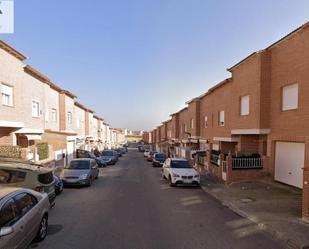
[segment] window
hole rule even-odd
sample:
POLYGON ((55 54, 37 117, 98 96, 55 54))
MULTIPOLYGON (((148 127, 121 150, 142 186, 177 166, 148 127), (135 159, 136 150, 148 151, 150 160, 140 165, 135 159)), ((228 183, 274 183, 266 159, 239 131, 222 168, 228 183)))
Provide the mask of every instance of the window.
POLYGON ((40 115, 40 111, 39 102, 34 100, 32 102, 32 117, 39 117, 40 115))
POLYGON ((26 177, 26 172, 19 171, 15 170, 11 170, 1 169, 0 172, 0 183, 3 184, 17 183, 24 182, 26 177))
POLYGON ((223 127, 225 123, 225 112, 224 111, 220 111, 219 114, 219 119, 218 117, 219 122, 219 126, 223 127))
POLYGON ((283 111, 297 109, 298 107, 298 84, 291 84, 293 85, 289 85, 282 88, 282 109, 283 111))
POLYGON ((1 92, 2 100, 2 104, 8 106, 13 106, 13 87, 3 84, 1 84, 1 92))
POLYGON ((15 203, 13 199, 10 199, 4 204, 0 212, 0 228, 10 226, 12 226, 19 218, 18 210, 15 203))
POLYGON ((171 138, 172 136, 172 131, 170 129, 168 132, 168 137, 171 138))
POLYGON ((76 120, 76 126, 78 130, 80 127, 80 123, 81 121, 80 120, 76 120))
POLYGON ((15 198, 15 200, 17 204, 18 209, 20 210, 21 216, 22 216, 31 210, 37 203, 38 202, 36 198, 33 196, 27 193, 21 193, 23 194, 18 194, 15 198))
POLYGON ((58 121, 57 120, 57 110, 56 109, 52 109, 51 112, 51 120, 54 122, 58 121))
POLYGON ((242 116, 247 115, 249 115, 249 104, 250 100, 249 95, 245 96, 242 96, 240 100, 241 104, 240 102, 240 113, 242 116))
POLYGON ((204 127, 207 128, 208 126, 208 117, 206 115, 204 118, 204 127))
POLYGON ((67 115, 68 123, 68 124, 72 124, 72 113, 70 112, 69 111, 67 115))
POLYGON ((191 119, 191 129, 194 129, 194 119, 191 119))

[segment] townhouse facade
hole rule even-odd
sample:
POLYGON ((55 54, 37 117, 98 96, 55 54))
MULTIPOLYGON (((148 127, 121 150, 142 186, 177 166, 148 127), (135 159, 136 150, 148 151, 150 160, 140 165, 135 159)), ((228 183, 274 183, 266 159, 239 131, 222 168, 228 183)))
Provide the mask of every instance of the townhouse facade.
MULTIPOLYGON (((231 77, 222 81, 200 96, 186 103, 187 107, 172 115, 172 120, 167 123, 167 138, 171 155, 187 158, 195 157, 195 164, 199 166, 209 174, 216 176, 220 180, 228 184, 236 181, 260 179, 270 179, 301 189, 303 194, 302 209, 302 216, 305 220, 309 220, 309 145, 308 120, 309 116, 308 101, 309 87, 308 83, 309 75, 309 23, 306 23, 278 41, 263 50, 253 53, 229 69, 231 77)), ((158 140, 152 142, 152 148, 157 146, 158 140)), ((155 135, 158 128, 150 133, 155 135)))
MULTIPOLYGON (((77 101, 77 97, 72 93, 60 87, 54 83, 46 76, 31 66, 25 63, 26 57, 8 44, 0 40, 0 111, 0 157, 15 157, 42 163, 48 166, 62 166, 68 163, 73 159, 76 149, 85 149, 92 150, 96 148, 102 150, 105 148, 111 148, 111 137, 109 125, 106 123, 91 110, 77 101)), ((115 147, 120 145, 115 142, 115 147)))

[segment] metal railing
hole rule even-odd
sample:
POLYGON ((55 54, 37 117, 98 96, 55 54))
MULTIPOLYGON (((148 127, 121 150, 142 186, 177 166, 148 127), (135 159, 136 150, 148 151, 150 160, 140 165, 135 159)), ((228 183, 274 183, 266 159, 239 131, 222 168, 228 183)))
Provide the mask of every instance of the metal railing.
POLYGON ((262 158, 233 158, 232 161, 232 169, 259 169, 263 168, 263 162, 262 158))

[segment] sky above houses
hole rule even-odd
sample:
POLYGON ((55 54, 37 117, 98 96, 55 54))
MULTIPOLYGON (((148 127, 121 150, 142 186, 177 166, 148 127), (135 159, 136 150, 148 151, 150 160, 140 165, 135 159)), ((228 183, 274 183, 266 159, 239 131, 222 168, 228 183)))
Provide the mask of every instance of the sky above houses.
POLYGON ((26 62, 48 76, 53 82, 77 95, 80 102, 94 110, 114 127, 124 127, 137 130, 147 130, 159 125, 162 120, 168 120, 170 114, 179 110, 185 106, 185 102, 206 92, 208 88, 231 75, 225 70, 253 52, 266 47, 309 20, 309 0, 258 0, 254 1, 240 0, 126 0, 94 0, 90 1, 72 0, 26 0, 15 0, 15 34, 0 34, 0 38, 10 44, 29 58, 26 62))

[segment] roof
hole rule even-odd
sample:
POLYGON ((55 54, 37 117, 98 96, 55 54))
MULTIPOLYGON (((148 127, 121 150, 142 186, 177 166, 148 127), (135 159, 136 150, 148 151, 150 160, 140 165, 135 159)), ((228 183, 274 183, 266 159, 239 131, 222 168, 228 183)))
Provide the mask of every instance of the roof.
POLYGON ((26 65, 25 67, 24 65, 24 71, 37 79, 43 82, 48 84, 50 81, 50 79, 48 77, 41 73, 37 70, 31 66, 30 65, 26 65))
POLYGON ((294 35, 300 31, 305 29, 309 27, 309 21, 307 22, 291 32, 279 40, 275 42, 266 48, 266 50, 268 50, 272 48, 274 46, 279 44, 280 43, 293 35, 294 35))
POLYGON ((27 57, 19 52, 15 49, 6 43, 4 41, 0 40, 0 48, 1 48, 18 59, 21 61, 25 61, 23 60, 27 59, 27 57))
POLYGON ((48 172, 52 171, 52 169, 44 167, 44 166, 25 161, 10 159, 0 159, 0 168, 12 168, 26 170, 36 172, 48 172))
POLYGON ((223 86, 228 83, 232 81, 232 78, 228 78, 220 82, 214 86, 209 89, 208 90, 208 91, 198 97, 201 99, 206 96, 208 95, 218 88, 223 86))
POLYGON ((307 22, 291 32, 277 41, 272 44, 265 49, 251 53, 251 54, 243 59, 233 66, 227 69, 227 71, 232 72, 234 68, 238 66, 244 62, 252 57, 261 53, 265 51, 266 50, 268 50, 282 42, 290 37, 294 35, 300 31, 305 29, 309 27, 309 21, 307 22))
POLYGON ((94 113, 94 111, 88 108, 82 104, 76 101, 75 102, 74 104, 82 109, 85 109, 83 110, 87 111, 91 113, 94 113))
POLYGON ((197 97, 195 98, 194 98, 186 102, 186 104, 191 104, 189 103, 200 101, 200 99, 201 98, 197 97))

